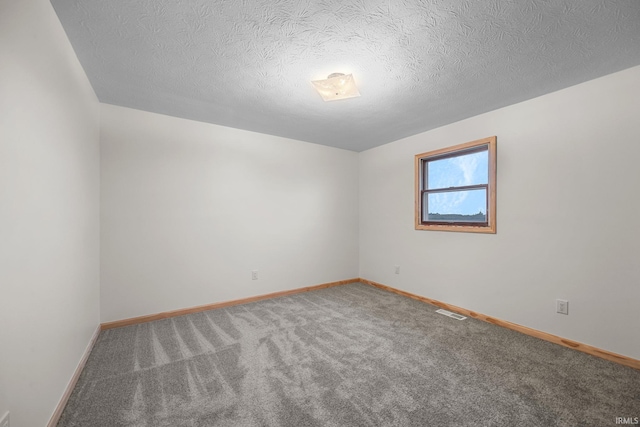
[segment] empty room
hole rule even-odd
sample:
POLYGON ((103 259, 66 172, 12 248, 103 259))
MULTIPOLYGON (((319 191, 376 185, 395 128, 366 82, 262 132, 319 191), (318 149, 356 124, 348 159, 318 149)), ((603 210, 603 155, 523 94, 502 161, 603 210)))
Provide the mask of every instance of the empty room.
POLYGON ((492 0, 488 1, 290 0, 0 0, 0 427, 393 426, 605 426, 640 424, 640 173, 640 0, 492 0))

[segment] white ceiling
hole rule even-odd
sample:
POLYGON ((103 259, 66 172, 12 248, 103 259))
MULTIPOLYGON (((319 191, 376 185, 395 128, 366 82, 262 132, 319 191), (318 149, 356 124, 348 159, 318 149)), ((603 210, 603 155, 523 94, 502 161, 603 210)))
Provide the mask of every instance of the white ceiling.
POLYGON ((193 0, 51 0, 53 5, 98 96, 102 102, 359 151, 640 64, 640 0, 193 0), (325 103, 309 83, 334 72, 353 73, 362 97, 325 103))

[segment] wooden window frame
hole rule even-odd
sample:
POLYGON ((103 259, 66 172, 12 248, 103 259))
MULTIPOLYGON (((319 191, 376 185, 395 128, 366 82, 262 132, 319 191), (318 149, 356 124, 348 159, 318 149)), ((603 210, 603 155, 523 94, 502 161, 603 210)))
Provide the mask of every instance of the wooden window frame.
POLYGON ((496 145, 496 136, 485 138, 441 149, 415 155, 415 230, 429 230, 485 233, 496 234, 496 145), (483 223, 435 221, 422 221, 423 192, 443 192, 472 190, 486 188, 487 193, 487 221, 483 223), (430 161, 438 160, 483 151, 488 150, 488 183, 468 186, 452 187, 444 189, 434 189, 428 190, 424 188, 424 176, 425 164, 430 161))

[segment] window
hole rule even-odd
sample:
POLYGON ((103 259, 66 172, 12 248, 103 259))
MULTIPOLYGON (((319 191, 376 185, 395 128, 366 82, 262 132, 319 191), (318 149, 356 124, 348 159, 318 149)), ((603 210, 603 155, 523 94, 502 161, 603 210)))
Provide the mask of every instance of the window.
POLYGON ((487 138, 455 146, 416 155, 415 160, 416 197, 415 206, 415 227, 419 230, 434 230, 491 233, 496 233, 496 136, 487 138))

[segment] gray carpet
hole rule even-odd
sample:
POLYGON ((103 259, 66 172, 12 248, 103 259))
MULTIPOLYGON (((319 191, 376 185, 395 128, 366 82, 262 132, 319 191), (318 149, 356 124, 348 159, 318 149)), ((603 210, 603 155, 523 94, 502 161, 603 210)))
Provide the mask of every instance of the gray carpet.
POLYGON ((640 417, 640 371, 625 367, 474 319, 459 321, 435 313, 436 307, 361 284, 352 284, 111 330, 102 331, 58 426, 109 427, 286 426, 614 426, 616 417, 640 417))

